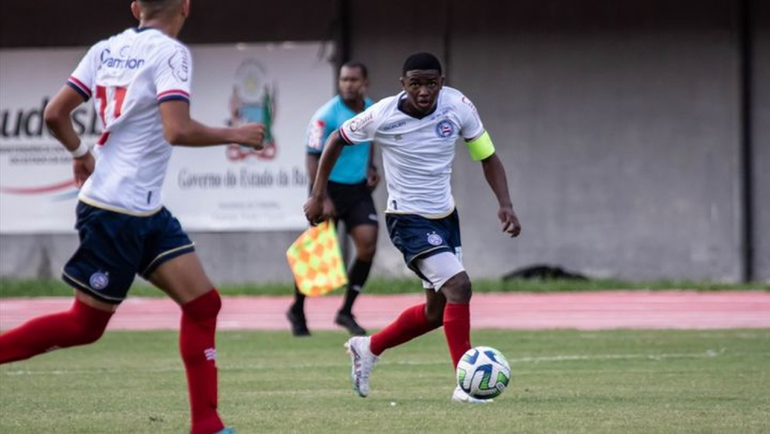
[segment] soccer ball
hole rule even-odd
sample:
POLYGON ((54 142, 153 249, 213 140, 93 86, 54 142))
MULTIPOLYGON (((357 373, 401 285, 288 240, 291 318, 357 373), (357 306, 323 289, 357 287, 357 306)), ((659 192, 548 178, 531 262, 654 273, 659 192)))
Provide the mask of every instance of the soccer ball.
POLYGON ((477 346, 467 351, 462 357, 457 367, 457 382, 460 388, 471 396, 478 399, 490 399, 499 396, 508 386, 510 379, 510 367, 508 361, 502 353, 494 348, 483 346, 477 346))

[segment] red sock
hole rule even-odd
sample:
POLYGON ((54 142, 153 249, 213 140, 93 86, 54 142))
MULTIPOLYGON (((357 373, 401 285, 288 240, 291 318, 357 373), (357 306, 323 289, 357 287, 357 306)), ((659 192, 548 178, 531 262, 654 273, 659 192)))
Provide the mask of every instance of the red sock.
POLYGON ((192 425, 191 434, 210 434, 215 433, 223 429, 224 425, 217 412, 217 378, 215 336, 217 316, 221 306, 221 301, 218 291, 212 290, 190 302, 182 305, 182 314, 180 334, 180 350, 185 367, 187 378, 191 412, 192 425))
POLYGON ((444 331, 454 367, 456 368, 464 353, 471 348, 470 341, 470 313, 469 304, 447 304, 444 311, 443 323, 444 327, 444 331))
POLYGON ((102 335, 113 313, 107 312, 89 306, 76 299, 70 310, 35 318, 19 326, 0 335, 0 364, 26 359, 42 353, 56 349, 88 344, 98 340, 102 335))
POLYGON ((372 353, 379 356, 385 350, 402 344, 412 339, 422 335, 436 328, 428 322, 425 312, 426 305, 422 304, 405 309, 397 319, 382 330, 371 337, 370 346, 372 353))

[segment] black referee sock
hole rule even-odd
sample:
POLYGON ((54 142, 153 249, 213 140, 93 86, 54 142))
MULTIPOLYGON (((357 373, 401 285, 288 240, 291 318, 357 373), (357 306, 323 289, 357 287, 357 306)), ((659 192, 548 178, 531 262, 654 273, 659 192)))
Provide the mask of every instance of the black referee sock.
POLYGON ((353 264, 349 271, 348 276, 349 281, 343 306, 340 310, 341 313, 350 315, 352 311, 352 307, 362 288, 368 278, 372 265, 372 261, 366 262, 357 259, 353 264))
POLYGON ((294 303, 291 307, 291 311, 297 314, 304 314, 304 303, 306 298, 305 294, 301 293, 295 284, 295 298, 294 303))

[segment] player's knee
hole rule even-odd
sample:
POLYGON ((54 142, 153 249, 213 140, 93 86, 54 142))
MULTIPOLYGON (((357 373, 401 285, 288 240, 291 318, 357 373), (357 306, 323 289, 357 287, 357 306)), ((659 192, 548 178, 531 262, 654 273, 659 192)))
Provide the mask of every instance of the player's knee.
POLYGON ((426 319, 430 325, 436 328, 443 326, 444 305, 439 306, 426 306, 426 319))
POLYGON ((376 243, 372 242, 373 243, 366 243, 361 246, 357 251, 357 258, 364 262, 372 262, 376 252, 376 243))
POLYGON ((72 327, 72 334, 69 346, 84 345, 92 343, 101 338, 105 330, 113 313, 99 310, 80 302, 77 302, 70 311, 70 316, 72 327))
POLYGON ((469 304, 472 294, 471 282, 466 272, 462 272, 454 276, 446 282, 442 288, 442 292, 445 296, 448 303, 457 304, 469 304))
POLYGON ((371 262, 376 252, 376 240, 377 242, 376 231, 375 233, 362 236, 358 233, 355 240, 356 253, 357 259, 366 262, 371 262))
POLYGON ((181 306, 185 316, 194 321, 201 322, 216 319, 221 309, 222 303, 219 293, 216 289, 212 289, 212 290, 197 298, 181 306))
POLYGON ((85 345, 93 343, 100 339, 104 333, 106 327, 103 328, 99 327, 94 328, 92 327, 83 327, 79 336, 80 338, 78 344, 85 345))

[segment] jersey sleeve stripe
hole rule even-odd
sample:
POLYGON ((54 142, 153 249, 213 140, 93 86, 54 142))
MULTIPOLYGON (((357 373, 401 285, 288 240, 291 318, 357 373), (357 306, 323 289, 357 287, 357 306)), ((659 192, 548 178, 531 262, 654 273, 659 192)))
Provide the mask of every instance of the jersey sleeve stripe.
POLYGON ((168 95, 157 99, 158 103, 161 103, 169 101, 176 100, 184 101, 189 103, 189 99, 187 96, 176 94, 171 94, 173 95, 168 95))
POLYGON ((349 144, 354 144, 347 136, 343 128, 340 128, 339 131, 342 138, 349 144))
POLYGON ((189 93, 185 91, 178 89, 173 89, 166 91, 162 92, 157 95, 157 99, 160 100, 168 96, 181 96, 185 98, 185 99, 189 99, 189 93))
POLYGON ((90 99, 91 95, 91 90, 80 81, 76 78, 71 76, 67 82, 67 84, 80 94, 86 101, 90 99))

